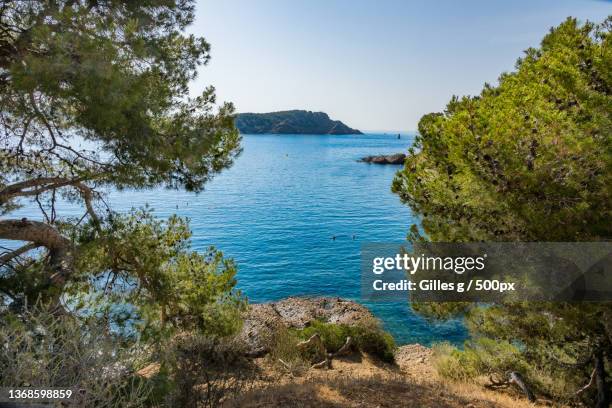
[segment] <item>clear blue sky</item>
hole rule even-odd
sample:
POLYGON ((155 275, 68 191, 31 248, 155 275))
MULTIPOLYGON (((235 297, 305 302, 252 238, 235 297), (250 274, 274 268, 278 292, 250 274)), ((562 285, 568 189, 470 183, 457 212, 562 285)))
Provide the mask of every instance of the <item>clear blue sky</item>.
POLYGON ((212 84, 217 88, 219 101, 233 101, 239 112, 262 112, 292 109, 324 111, 352 126, 364 130, 414 130, 422 114, 442 110, 452 95, 478 94, 484 82, 494 83, 501 72, 511 70, 524 49, 537 45, 549 28, 570 16, 599 22, 612 13, 612 2, 589 0, 518 0, 509 1, 403 0, 199 0, 196 21, 190 31, 203 36, 212 44, 212 61, 201 72, 193 87, 193 92, 200 92, 205 85, 212 84))

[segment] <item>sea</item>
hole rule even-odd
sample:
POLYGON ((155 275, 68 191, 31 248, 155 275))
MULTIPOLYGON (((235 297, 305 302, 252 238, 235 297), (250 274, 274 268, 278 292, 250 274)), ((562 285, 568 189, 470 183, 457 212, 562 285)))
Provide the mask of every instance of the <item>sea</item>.
MULTIPOLYGON (((190 219, 193 249, 203 251, 212 245, 237 262, 238 287, 251 303, 274 301, 290 296, 329 296, 351 299, 366 305, 394 337, 398 344, 417 343, 428 345, 443 341, 459 345, 468 337, 462 321, 432 322, 413 312, 408 301, 382 302, 366 302, 360 299, 360 248, 363 243, 382 242, 404 242, 411 225, 420 222, 419 218, 391 192, 391 184, 395 174, 402 166, 369 164, 357 160, 367 155, 406 152, 414 139, 414 133, 402 133, 399 140, 395 132, 357 135, 243 135, 243 151, 232 166, 216 176, 200 194, 164 189, 110 192, 106 200, 114 210, 124 211, 148 205, 159 218, 177 214, 190 219)), ((10 215, 35 219, 40 217, 36 206, 26 206, 10 215)), ((76 215, 80 210, 66 203, 63 215, 76 215)))

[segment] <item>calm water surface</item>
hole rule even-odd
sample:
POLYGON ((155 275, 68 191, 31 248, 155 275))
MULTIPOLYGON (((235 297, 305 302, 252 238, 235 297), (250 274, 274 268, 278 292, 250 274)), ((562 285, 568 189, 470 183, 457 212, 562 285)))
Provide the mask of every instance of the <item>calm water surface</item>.
MULTIPOLYGON (((165 217, 173 213, 190 218, 193 232, 193 247, 199 251, 213 244, 238 263, 238 286, 252 302, 263 302, 295 295, 319 295, 338 296, 360 301, 360 243, 365 242, 400 242, 404 240, 410 225, 418 221, 408 208, 400 203, 398 197, 390 192, 390 185, 398 166, 374 165, 357 162, 358 158, 372 154, 385 154, 406 151, 413 138, 404 134, 399 141, 395 135, 370 134, 339 136, 282 135, 247 135, 243 137, 243 152, 232 167, 216 177, 201 194, 162 190, 112 193, 109 198, 111 207, 120 211, 149 204, 158 216, 165 217)), ((464 328, 457 320, 440 324, 431 324, 413 313, 407 303, 371 303, 366 304, 400 343, 419 342, 425 344, 442 340, 460 343, 466 336, 464 328)), ((32 207, 20 210, 18 216, 32 215, 32 207)))

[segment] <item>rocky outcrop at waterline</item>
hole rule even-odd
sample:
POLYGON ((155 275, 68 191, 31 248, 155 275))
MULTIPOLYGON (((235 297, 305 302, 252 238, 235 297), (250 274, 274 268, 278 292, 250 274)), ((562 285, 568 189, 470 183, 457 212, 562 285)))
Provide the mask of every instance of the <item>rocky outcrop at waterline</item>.
POLYGON ((378 155, 366 156, 358 161, 376 164, 393 164, 400 165, 405 163, 406 155, 402 153, 396 153, 398 154, 382 155, 378 155))
POLYGON ((243 327, 239 336, 247 346, 247 355, 258 356, 268 353, 270 344, 270 335, 282 328, 295 328, 300 329, 306 327, 312 322, 316 320, 337 324, 358 325, 373 319, 372 313, 365 307, 355 302, 338 298, 321 297, 311 298, 290 297, 276 302, 257 304, 251 304, 244 317, 243 327))

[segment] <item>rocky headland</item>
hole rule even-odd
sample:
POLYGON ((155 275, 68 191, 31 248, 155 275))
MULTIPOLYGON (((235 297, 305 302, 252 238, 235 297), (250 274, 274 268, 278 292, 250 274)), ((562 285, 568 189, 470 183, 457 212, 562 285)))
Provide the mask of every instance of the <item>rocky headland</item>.
POLYGON ((236 116, 236 126, 242 134, 301 134, 324 135, 324 134, 335 135, 363 134, 359 130, 351 128, 338 120, 332 120, 325 112, 315 112, 303 110, 291 110, 266 113, 241 113, 236 116))

